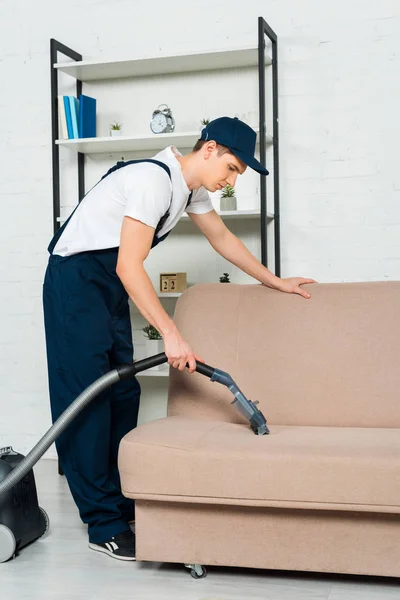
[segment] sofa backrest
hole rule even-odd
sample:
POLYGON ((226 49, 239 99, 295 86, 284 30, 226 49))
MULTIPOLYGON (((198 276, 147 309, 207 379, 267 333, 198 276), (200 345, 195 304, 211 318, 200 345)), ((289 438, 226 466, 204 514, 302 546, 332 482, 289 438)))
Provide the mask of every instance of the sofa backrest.
MULTIPOLYGON (((314 284, 303 286, 313 295, 309 301, 297 295, 278 292, 261 285, 201 284, 189 288, 178 300, 174 320, 182 334, 196 353, 212 366, 228 372, 249 399, 257 401, 269 424, 374 427, 400 427, 400 282, 314 284)), ((197 373, 180 372, 170 368, 168 415, 194 416, 241 423, 246 422, 230 404, 234 398, 226 387, 197 373)))

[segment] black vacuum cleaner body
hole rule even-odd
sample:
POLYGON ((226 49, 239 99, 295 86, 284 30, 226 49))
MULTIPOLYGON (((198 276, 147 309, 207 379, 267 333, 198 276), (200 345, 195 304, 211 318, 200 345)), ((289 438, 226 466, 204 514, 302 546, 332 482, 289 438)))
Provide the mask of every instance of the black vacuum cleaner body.
MULTIPOLYGON (((84 407, 103 391, 119 381, 134 377, 137 373, 167 362, 165 352, 146 359, 117 367, 97 380, 77 397, 39 441, 26 457, 16 452, 10 447, 0 449, 0 563, 13 558, 20 549, 45 535, 49 527, 49 520, 45 511, 39 506, 34 476, 32 468, 55 440, 84 407)), ((196 360, 196 371, 210 378, 211 382, 218 382, 226 386, 234 396, 232 404, 249 422, 252 430, 257 435, 264 435, 269 433, 265 417, 257 407, 257 403, 247 399, 229 374, 196 360)))
MULTIPOLYGON (((39 506, 34 474, 31 468, 17 484, 3 494, 0 503, 0 562, 7 560, 15 555, 19 549, 44 536, 48 530, 49 522, 46 512, 39 506)), ((0 483, 18 466, 25 457, 15 451, 10 447, 0 448, 0 483)))

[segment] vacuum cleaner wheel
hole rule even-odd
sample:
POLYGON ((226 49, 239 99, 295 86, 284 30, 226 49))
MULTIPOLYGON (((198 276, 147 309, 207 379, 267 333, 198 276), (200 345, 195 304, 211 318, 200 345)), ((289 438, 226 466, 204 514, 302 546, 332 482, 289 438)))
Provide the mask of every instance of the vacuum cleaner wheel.
POLYGON ((6 562, 14 556, 16 548, 16 541, 13 532, 9 528, 4 525, 0 524, 0 562, 6 562))
POLYGON ((41 513, 41 518, 43 521, 43 532, 38 539, 43 539, 47 534, 49 530, 50 526, 50 521, 48 515, 45 510, 41 507, 39 507, 40 515, 41 513))

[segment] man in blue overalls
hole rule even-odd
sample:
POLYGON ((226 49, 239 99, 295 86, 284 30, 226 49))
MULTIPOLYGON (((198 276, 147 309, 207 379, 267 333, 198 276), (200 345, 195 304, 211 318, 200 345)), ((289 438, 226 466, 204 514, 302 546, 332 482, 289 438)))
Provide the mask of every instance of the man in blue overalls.
MULTIPOLYGON (((168 147, 151 159, 118 163, 91 189, 48 246, 50 255, 43 288, 43 297, 51 410, 53 422, 87 386, 116 366, 134 360, 128 301, 129 296, 147 321, 157 328, 162 335, 169 364, 175 369, 194 371, 197 357, 162 306, 143 264, 151 248, 165 239, 186 211, 218 253, 266 286, 282 291, 310 297, 300 286, 314 280, 299 278, 280 279, 267 270, 228 229, 213 208, 208 192, 235 185, 237 175, 243 173, 247 166, 264 175, 269 173, 254 157, 256 133, 237 118, 222 117, 213 121, 203 129, 200 139, 191 153, 183 157, 174 147, 168 147)), ((105 392, 78 416, 56 442, 59 459, 82 520, 88 525, 89 547, 121 560, 135 560, 135 537, 128 524, 134 519, 134 502, 122 496, 117 465, 118 446, 122 437, 137 425, 140 394, 139 382, 134 379, 119 384, 105 392)))

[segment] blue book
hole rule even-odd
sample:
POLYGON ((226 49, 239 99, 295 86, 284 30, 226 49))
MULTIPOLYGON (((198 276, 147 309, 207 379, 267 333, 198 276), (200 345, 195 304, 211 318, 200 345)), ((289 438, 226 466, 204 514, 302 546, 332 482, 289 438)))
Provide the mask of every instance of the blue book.
POLYGON ((68 136, 69 139, 73 139, 74 135, 73 134, 73 128, 72 123, 70 106, 69 97, 67 96, 63 96, 64 105, 67 124, 68 136))
POLYGON ((70 109, 71 113, 71 117, 73 132, 73 138, 79 138, 78 127, 79 102, 77 98, 73 96, 69 96, 70 109))
POLYGON ((84 138, 92 138, 96 137, 96 99, 85 95, 81 95, 79 99, 80 102, 79 107, 79 137, 84 138))

